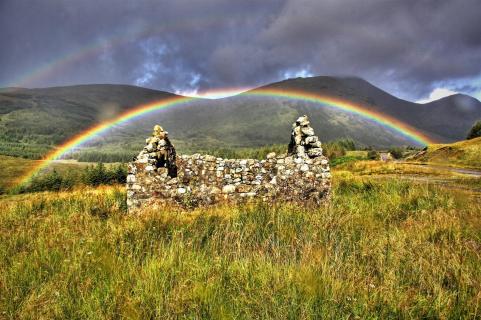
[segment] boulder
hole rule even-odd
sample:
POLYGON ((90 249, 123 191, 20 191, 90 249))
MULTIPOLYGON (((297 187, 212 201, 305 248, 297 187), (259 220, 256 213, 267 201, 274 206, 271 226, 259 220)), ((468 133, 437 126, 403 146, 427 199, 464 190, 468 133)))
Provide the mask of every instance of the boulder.
POLYGON ((308 117, 305 115, 298 118, 294 124, 291 134, 291 141, 288 148, 288 154, 294 156, 298 158, 316 158, 322 156, 322 152, 321 143, 310 124, 308 117))

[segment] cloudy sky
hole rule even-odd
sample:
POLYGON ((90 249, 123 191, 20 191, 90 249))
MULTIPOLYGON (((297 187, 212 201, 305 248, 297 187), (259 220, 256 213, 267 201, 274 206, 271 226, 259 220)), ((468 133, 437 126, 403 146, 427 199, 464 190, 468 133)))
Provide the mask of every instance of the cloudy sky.
POLYGON ((481 99, 481 0, 376 0, 117 0, 0 0, 0 86, 39 87, 88 83, 123 83, 176 92, 191 93, 227 88, 248 88, 296 76, 327 75, 361 77, 399 97, 414 101, 432 99, 455 92, 467 93, 481 99))

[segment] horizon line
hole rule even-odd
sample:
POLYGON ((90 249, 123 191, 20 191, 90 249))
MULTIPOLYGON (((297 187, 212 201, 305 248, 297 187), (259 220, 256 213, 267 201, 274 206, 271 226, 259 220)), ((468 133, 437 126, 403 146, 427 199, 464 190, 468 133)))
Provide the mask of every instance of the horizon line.
POLYGON ((474 96, 466 93, 458 92, 453 92, 452 94, 432 100, 427 99, 419 99, 414 101, 401 98, 389 92, 382 89, 361 77, 353 76, 341 76, 317 75, 319 76, 286 78, 278 81, 271 82, 257 86, 249 87, 234 87, 202 90, 198 92, 198 89, 190 90, 167 90, 145 86, 141 86, 127 83, 81 83, 61 85, 56 85, 40 87, 16 87, 14 86, 0 87, 0 92, 3 90, 32 90, 70 87, 81 86, 93 86, 97 85, 116 86, 126 86, 139 88, 161 92, 183 97, 202 99, 217 100, 237 96, 247 92, 265 88, 271 85, 291 80, 300 79, 309 79, 322 77, 331 78, 358 79, 366 82, 373 86, 377 89, 384 92, 397 99, 416 104, 422 105, 441 100, 448 97, 456 95, 463 95, 474 99, 481 103, 481 100, 474 96))

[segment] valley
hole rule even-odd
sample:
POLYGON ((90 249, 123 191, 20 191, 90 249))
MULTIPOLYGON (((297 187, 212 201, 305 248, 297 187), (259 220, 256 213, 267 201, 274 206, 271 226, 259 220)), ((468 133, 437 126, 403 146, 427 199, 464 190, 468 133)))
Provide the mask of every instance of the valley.
MULTIPOLYGON (((417 104, 399 99, 358 78, 314 77, 286 80, 255 89, 241 95, 220 99, 192 99, 175 107, 163 108, 114 126, 106 132, 73 151, 69 156, 84 161, 96 161, 111 162, 130 160, 153 125, 159 123, 168 130, 176 147, 184 153, 204 152, 221 148, 244 148, 288 143, 285 134, 294 118, 306 113, 312 120, 314 128, 324 142, 344 138, 352 139, 360 146, 386 147, 408 145, 420 146, 417 142, 376 122, 337 106, 312 101, 302 97, 312 94, 334 98, 361 106, 366 113, 383 114, 398 119, 433 140, 447 142, 464 139, 475 119, 481 118, 481 103, 474 98, 460 95, 448 97, 428 104, 417 104), (303 92, 297 99, 293 92, 303 92)), ((180 99, 181 97, 165 92, 131 86, 115 85, 86 85, 82 86, 60 87, 40 89, 5 89, 0 92, 0 154, 37 159, 81 131, 113 118, 138 106, 168 99, 180 99)))

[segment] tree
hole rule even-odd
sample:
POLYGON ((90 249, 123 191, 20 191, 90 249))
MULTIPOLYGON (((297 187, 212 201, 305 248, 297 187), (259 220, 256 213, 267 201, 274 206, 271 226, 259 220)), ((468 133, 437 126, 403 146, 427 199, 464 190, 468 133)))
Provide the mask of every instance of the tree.
POLYGON ((95 166, 91 167, 89 166, 84 169, 83 176, 83 183, 87 185, 94 186, 102 185, 119 183, 121 184, 126 183, 127 169, 125 165, 119 164, 116 166, 111 168, 107 168, 104 164, 100 162, 95 166))
POLYGON ((114 168, 112 169, 111 174, 111 179, 110 183, 117 183, 124 184, 126 183, 127 171, 126 167, 123 165, 119 164, 114 168))
POLYGON ((376 160, 378 158, 378 154, 377 151, 373 150, 369 150, 367 154, 367 158, 370 160, 376 160))
POLYGON ((48 191, 58 191, 62 189, 62 184, 63 180, 61 175, 54 169, 53 171, 42 175, 34 176, 31 180, 25 191, 33 192, 48 191))
POLYGON ((481 137, 481 120, 478 120, 473 126, 470 131, 467 137, 468 140, 471 139, 479 137, 481 137))
POLYGON ((399 159, 403 157, 403 149, 399 147, 393 147, 389 149, 389 153, 391 153, 391 154, 395 159, 399 159))
POLYGON ((329 159, 333 160, 336 158, 342 157, 346 154, 346 150, 339 142, 335 141, 334 142, 330 142, 323 144, 323 149, 324 155, 328 157, 329 159))
POLYGON ((349 138, 342 138, 344 139, 339 139, 335 141, 337 143, 346 150, 352 151, 357 149, 355 144, 354 140, 353 140, 349 138))
POLYGON ((108 184, 109 180, 109 175, 103 163, 96 163, 98 164, 94 167, 88 167, 85 169, 84 176, 84 183, 88 185, 97 186, 103 184, 108 184))

